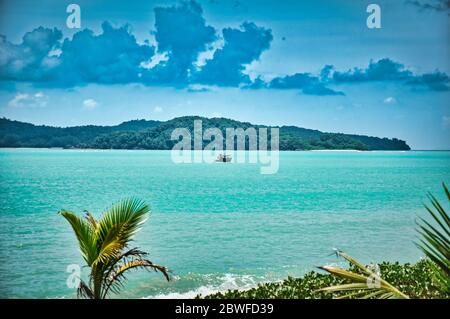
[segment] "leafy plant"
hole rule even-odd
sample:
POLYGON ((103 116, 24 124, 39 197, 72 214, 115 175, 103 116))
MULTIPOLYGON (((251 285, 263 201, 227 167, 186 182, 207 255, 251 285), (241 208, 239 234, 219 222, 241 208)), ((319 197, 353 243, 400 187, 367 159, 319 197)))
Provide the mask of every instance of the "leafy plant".
MULTIPOLYGON (((262 283, 255 287, 247 290, 230 290, 223 292, 219 292, 205 296, 198 295, 197 298, 216 299, 320 299, 341 298, 350 293, 347 291, 337 292, 331 292, 321 291, 321 288, 325 288, 334 285, 339 285, 351 283, 350 279, 345 279, 340 277, 314 271, 311 271, 298 278, 289 277, 282 281, 278 282, 262 283)), ((407 295, 411 298, 420 298, 424 299, 435 298, 446 298, 447 296, 438 289, 437 285, 433 280, 432 262, 427 259, 423 259, 414 264, 407 263, 403 264, 396 262, 383 262, 379 264, 380 271, 384 279, 407 295)), ((349 269, 353 272, 358 272, 357 267, 351 266, 349 269)), ((351 299, 357 299, 358 295, 348 296, 351 299)))
MULTIPOLYGON (((428 195, 433 207, 434 208, 424 205, 428 212, 432 217, 436 224, 435 226, 432 225, 423 218, 417 223, 419 228, 418 231, 421 236, 420 242, 416 244, 434 264, 433 271, 435 280, 444 292, 449 293, 450 289, 450 219, 447 213, 436 198, 431 194, 428 195)), ((448 200, 450 201, 450 193, 446 185, 443 183, 443 187, 448 200)))
POLYGON ((350 264, 356 268, 358 272, 343 269, 339 267, 331 266, 323 266, 319 268, 328 272, 331 274, 351 281, 351 283, 342 284, 321 289, 321 291, 328 292, 350 292, 337 298, 341 299, 352 297, 357 297, 365 299, 371 298, 390 299, 395 298, 404 299, 408 299, 409 297, 385 280, 381 278, 380 273, 361 263, 345 253, 341 251, 336 251, 337 255, 347 260, 350 264))
POLYGON ((70 224, 77 238, 82 256, 90 270, 89 280, 87 284, 80 279, 80 283, 77 293, 78 297, 94 299, 105 299, 109 293, 118 293, 124 284, 125 273, 133 269, 150 269, 163 274, 166 279, 170 280, 167 268, 157 265, 145 258, 148 254, 136 248, 129 249, 128 245, 147 218, 150 208, 142 201, 135 199, 126 199, 114 205, 104 213, 100 219, 96 220, 88 211, 84 219, 71 212, 64 210, 59 212, 70 224))
MULTIPOLYGON (((430 266, 432 270, 432 278, 438 283, 437 287, 442 293, 448 297, 450 284, 449 276, 450 274, 450 220, 448 214, 433 195, 429 194, 429 198, 432 204, 433 208, 425 205, 425 207, 435 222, 435 226, 421 217, 418 223, 418 232, 422 237, 417 245, 431 261, 430 266)), ((350 256, 338 250, 337 254, 345 259, 359 271, 354 272, 337 267, 329 266, 319 267, 335 276, 350 280, 348 284, 337 285, 324 288, 319 290, 327 292, 342 292, 346 291, 351 293, 342 296, 342 298, 354 297, 367 298, 409 298, 409 297, 387 281, 381 278, 380 274, 373 271, 369 268, 350 256)), ((443 184, 444 190, 449 201, 450 201, 450 194, 445 184, 443 184)))

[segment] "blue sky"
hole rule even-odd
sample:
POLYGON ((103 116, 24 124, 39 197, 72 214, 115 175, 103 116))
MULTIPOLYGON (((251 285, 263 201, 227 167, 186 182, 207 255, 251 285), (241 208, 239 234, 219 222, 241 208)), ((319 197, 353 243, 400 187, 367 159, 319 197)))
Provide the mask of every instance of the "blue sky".
POLYGON ((363 134, 404 139, 415 149, 450 149, 450 73, 449 0, 392 1, 299 1, 242 0, 152 1, 42 1, 0 1, 0 116, 33 123, 66 126, 86 124, 115 124, 127 120, 139 118, 166 120, 177 116, 190 115, 218 116, 271 125, 294 125, 326 131, 363 134), (81 7, 81 29, 69 29, 66 25, 66 6, 75 2, 81 7), (381 6, 381 29, 370 29, 366 27, 367 7, 371 2, 381 6))

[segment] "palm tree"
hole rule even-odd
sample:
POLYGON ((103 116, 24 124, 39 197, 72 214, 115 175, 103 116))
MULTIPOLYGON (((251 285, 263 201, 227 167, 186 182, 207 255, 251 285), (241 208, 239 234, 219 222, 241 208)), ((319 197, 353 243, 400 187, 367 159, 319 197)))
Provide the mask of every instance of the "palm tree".
POLYGON ((123 286, 126 272, 133 269, 147 269, 162 273, 166 279, 170 280, 167 268, 157 265, 146 259, 147 253, 135 248, 129 248, 129 244, 133 237, 138 231, 147 218, 150 210, 149 206, 137 199, 127 199, 117 203, 107 210, 98 221, 87 211, 84 219, 69 211, 63 210, 59 212, 70 224, 77 238, 82 256, 90 270, 89 283, 87 284, 81 280, 77 292, 77 296, 92 299, 105 299, 109 293, 118 293, 123 286))
MULTIPOLYGON (((438 289, 445 295, 450 295, 450 219, 448 214, 439 202, 431 193, 427 195, 433 207, 424 206, 434 221, 435 226, 421 217, 417 223, 419 229, 417 230, 421 237, 420 241, 416 244, 424 253, 430 261, 434 280, 437 284, 438 289)), ((341 251, 337 251, 337 255, 347 260, 352 266, 356 267, 357 272, 352 271, 333 266, 323 266, 319 268, 328 272, 333 275, 350 281, 350 283, 325 288, 318 290, 333 293, 344 293, 340 298, 410 298, 388 282, 381 278, 380 274, 376 272, 350 256, 341 251)), ((449 202, 450 202, 450 193, 446 185, 443 184, 444 191, 449 202)))
MULTIPOLYGON (((436 282, 446 294, 450 294, 450 219, 447 213, 436 198, 432 194, 428 194, 429 199, 433 207, 425 206, 426 209, 433 219, 435 223, 435 227, 421 217, 417 224, 419 228, 418 232, 422 237, 417 245, 432 262, 432 267, 434 278, 436 282)), ((446 185, 443 182, 443 187, 448 200, 450 203, 450 193, 446 185)))

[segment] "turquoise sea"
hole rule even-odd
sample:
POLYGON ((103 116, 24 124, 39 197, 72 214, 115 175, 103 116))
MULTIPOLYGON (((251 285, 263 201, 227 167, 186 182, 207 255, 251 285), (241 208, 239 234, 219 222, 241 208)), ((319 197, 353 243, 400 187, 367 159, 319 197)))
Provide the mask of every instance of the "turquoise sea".
POLYGON ((289 275, 297 276, 319 265, 342 262, 332 255, 333 248, 339 248, 366 262, 390 261, 415 262, 422 256, 412 242, 416 239, 415 218, 424 214, 423 204, 427 201, 426 194, 429 190, 443 199, 441 181, 450 184, 450 152, 413 151, 409 152, 281 152, 279 172, 273 175, 260 175, 258 164, 173 164, 169 151, 122 151, 15 149, 1 149, 0 157, 0 297, 15 298, 72 298, 76 292, 66 285, 68 264, 83 265, 74 236, 68 224, 57 212, 63 208, 81 213, 87 209, 97 216, 112 203, 125 197, 136 196, 145 200, 153 207, 151 217, 136 238, 135 244, 150 253, 150 259, 173 270, 174 280, 168 284, 157 274, 144 271, 131 273, 125 290, 119 297, 132 298, 155 297, 192 297, 197 294, 232 288, 248 288, 259 282, 280 280, 289 275))

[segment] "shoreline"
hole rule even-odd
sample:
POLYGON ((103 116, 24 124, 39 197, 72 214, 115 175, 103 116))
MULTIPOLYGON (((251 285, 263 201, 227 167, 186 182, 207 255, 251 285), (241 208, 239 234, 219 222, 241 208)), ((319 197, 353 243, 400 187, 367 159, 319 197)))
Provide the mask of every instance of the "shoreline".
MULTIPOLYGON (((322 299, 339 298, 346 295, 350 299, 358 299, 358 296, 348 296, 346 291, 326 292, 320 290, 324 288, 349 283, 346 279, 327 273, 314 270, 297 277, 293 277, 289 276, 282 280, 273 282, 259 283, 254 287, 246 289, 233 289, 223 292, 219 292, 206 295, 197 295, 194 299, 322 299)), ((425 258, 421 258, 417 261, 404 263, 384 261, 376 264, 380 267, 381 273, 381 278, 388 276, 389 283, 397 287, 403 286, 400 291, 409 298, 430 299, 436 299, 448 298, 448 295, 441 291, 436 284, 431 284, 433 276, 432 273, 432 267, 429 260, 425 258), (416 276, 417 272, 425 274, 419 280, 416 276)), ((345 269, 352 268, 348 265, 345 269)))
MULTIPOLYGON (((90 148, 58 148, 56 147, 52 148, 44 147, 0 147, 0 150, 55 150, 78 151, 171 151, 171 149, 112 149, 90 148)), ((378 152, 409 152, 413 151, 434 152, 449 152, 450 150, 422 150, 418 149, 404 150, 367 150, 345 149, 316 149, 312 150, 277 150, 280 152, 346 152, 350 153, 355 152, 361 153, 378 152)), ((261 150, 224 150, 216 152, 234 152, 241 151, 250 152, 255 151, 257 152, 261 150)), ((189 150, 192 151, 198 151, 196 150, 189 150)))

